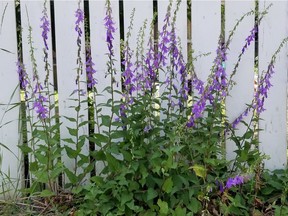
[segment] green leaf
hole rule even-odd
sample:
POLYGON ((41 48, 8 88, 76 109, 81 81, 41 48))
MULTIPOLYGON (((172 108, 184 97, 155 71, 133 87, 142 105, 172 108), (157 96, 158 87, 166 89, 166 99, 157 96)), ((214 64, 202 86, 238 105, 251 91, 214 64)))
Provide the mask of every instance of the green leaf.
POLYGON ((162 185, 162 190, 166 192, 166 193, 170 193, 172 191, 173 185, 172 177, 169 177, 169 178, 165 180, 163 186, 162 185))
POLYGON ((76 119, 74 118, 68 117, 66 116, 62 116, 71 122, 76 122, 76 119))
POLYGON ((78 134, 78 130, 76 129, 67 127, 68 131, 71 136, 75 136, 75 138, 78 134))
POLYGON ((66 138, 61 140, 65 141, 64 142, 72 144, 75 144, 75 141, 71 138, 66 138))
POLYGON ((106 160, 106 156, 103 150, 98 150, 100 151, 93 152, 92 155, 97 161, 102 161, 106 160))
POLYGON ((96 134, 98 133, 94 134, 94 136, 96 139, 96 144, 98 142, 103 143, 107 143, 109 141, 109 137, 106 136, 102 134, 96 134))
POLYGON ((186 208, 183 208, 179 206, 177 206, 177 208, 175 210, 175 216, 182 216, 186 215, 186 208))
POLYGON ((68 146, 65 146, 65 149, 69 158, 73 159, 77 157, 80 152, 80 150, 75 150, 68 146))
POLYGON ((64 173, 65 168, 63 164, 59 162, 54 166, 54 167, 51 172, 51 177, 52 179, 56 179, 63 171, 64 173))
POLYGON ((108 127, 109 127, 110 123, 110 121, 111 117, 107 115, 102 115, 104 116, 101 116, 102 121, 101 125, 108 127))
POLYGON ((50 197, 55 195, 55 193, 49 190, 46 189, 44 190, 40 193, 40 197, 50 197))
POLYGON ((122 192, 121 197, 121 205, 123 205, 128 202, 132 200, 133 198, 133 194, 127 191, 123 191, 125 192, 122 192))
POLYGON ((36 161, 32 162, 29 163, 29 168, 31 172, 37 171, 39 169, 38 162, 36 161))
POLYGON ((201 203, 194 197, 193 196, 190 200, 188 205, 187 206, 188 209, 194 213, 200 212, 199 211, 201 208, 201 203))
POLYGON ((152 188, 149 188, 147 191, 147 201, 151 200, 157 197, 158 195, 157 191, 152 188))
POLYGON ((249 131, 247 131, 244 135, 244 139, 249 139, 253 136, 254 132, 251 130, 249 131))
POLYGON ((65 172, 68 178, 72 184, 75 184, 79 181, 78 180, 77 176, 68 169, 65 169, 65 172))
POLYGON ((27 154, 32 152, 32 149, 26 145, 18 145, 18 146, 22 152, 23 154, 27 154))
POLYGON ((115 157, 108 153, 106 153, 106 159, 108 163, 109 168, 113 171, 118 171, 120 166, 119 162, 115 157))
POLYGON ((103 177, 99 176, 94 176, 90 178, 91 181, 95 183, 97 184, 95 185, 99 185, 99 186, 104 184, 104 182, 103 177))
POLYGON ((189 167, 189 169, 193 169, 196 175, 204 179, 206 178, 207 173, 207 169, 202 165, 196 165, 189 167))
POLYGON ((168 215, 167 214, 169 213, 168 204, 167 202, 163 201, 160 199, 158 199, 157 204, 160 208, 160 214, 168 215))
POLYGON ((35 152, 34 154, 36 158, 39 162, 39 163, 44 164, 46 165, 48 162, 48 158, 44 155, 43 155, 39 152, 35 152))
POLYGON ((113 131, 111 134, 111 138, 114 139, 124 138, 126 134, 126 132, 124 131, 113 131))
POLYGON ((132 156, 130 152, 123 150, 121 150, 121 152, 123 156, 125 161, 130 162, 132 161, 132 156))
POLYGON ((44 170, 40 170, 40 171, 33 172, 36 177, 37 181, 37 182, 44 183, 48 183, 49 179, 48 174, 49 173, 44 170))

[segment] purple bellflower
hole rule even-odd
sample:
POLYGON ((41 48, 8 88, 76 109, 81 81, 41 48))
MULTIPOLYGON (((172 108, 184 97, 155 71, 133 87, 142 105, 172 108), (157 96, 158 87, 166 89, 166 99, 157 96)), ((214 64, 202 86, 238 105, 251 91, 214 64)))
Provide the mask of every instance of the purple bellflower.
POLYGON ((50 25, 47 13, 47 9, 45 6, 43 12, 42 10, 43 15, 41 19, 42 24, 41 24, 40 28, 42 28, 42 36, 44 43, 46 51, 47 50, 49 50, 47 42, 48 38, 48 34, 50 31, 50 25))
MULTIPOLYGON (((75 13, 75 17, 78 19, 75 21, 75 30, 78 34, 78 38, 80 38, 82 36, 82 32, 81 25, 84 21, 84 13, 82 9, 78 8, 75 13)), ((78 40, 77 42, 79 42, 78 40)), ((81 44, 81 41, 80 42, 81 44)))
POLYGON ((26 72, 25 67, 21 62, 19 58, 16 64, 17 66, 17 71, 19 79, 20 84, 20 88, 25 92, 25 99, 27 99, 28 98, 27 85, 29 85, 28 76, 26 72))
POLYGON ((228 189, 232 188, 233 186, 237 186, 243 184, 244 182, 244 177, 242 176, 237 176, 233 178, 228 178, 227 182, 226 180, 226 184, 225 188, 228 189))
POLYGON ((37 100, 33 103, 33 108, 36 112, 37 113, 39 118, 41 119, 45 119, 47 118, 48 110, 44 105, 45 104, 43 103, 48 101, 46 97, 43 96, 39 93, 37 100))
POLYGON ((114 56, 113 45, 114 36, 112 35, 114 34, 116 30, 114 25, 115 25, 114 21, 113 20, 112 13, 112 9, 109 1, 107 1, 106 13, 106 17, 104 19, 106 30, 106 40, 110 56, 114 56))
POLYGON ((242 55, 248 47, 249 45, 250 47, 251 41, 252 43, 255 39, 256 34, 258 31, 258 25, 257 25, 250 31, 250 35, 245 39, 246 42, 242 49, 242 55))
POLYGON ((94 76, 96 73, 96 71, 93 66, 95 65, 92 60, 91 52, 91 48, 89 45, 86 49, 86 68, 87 82, 87 86, 89 89, 93 89, 98 82, 94 77, 94 76))

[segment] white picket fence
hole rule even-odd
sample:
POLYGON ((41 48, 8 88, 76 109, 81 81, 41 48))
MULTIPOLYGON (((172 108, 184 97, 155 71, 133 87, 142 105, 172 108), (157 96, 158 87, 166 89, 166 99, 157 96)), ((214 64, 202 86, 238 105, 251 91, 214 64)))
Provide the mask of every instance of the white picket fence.
MULTIPOLYGON (((19 109, 14 109, 6 112, 10 107, 4 104, 20 102, 20 89, 16 90, 15 95, 10 102, 12 93, 19 82, 17 72, 17 46, 15 8, 15 1, 2 1, 0 3, 0 92, 0 143, 7 146, 13 153, 0 146, 1 172, 10 176, 11 179, 21 179, 22 173, 22 163, 19 150, 17 145, 21 143, 19 136, 19 109)), ((187 58, 187 46, 189 42, 187 38, 187 31, 191 28, 192 47, 195 55, 212 52, 210 55, 200 58, 195 63, 195 70, 201 80, 206 80, 216 54, 216 50, 221 27, 221 0, 205 1, 200 0, 196 1, 192 0, 191 7, 191 22, 187 22, 187 2, 183 0, 179 9, 176 25, 178 35, 181 39, 184 57, 187 58)), ((263 130, 259 132, 260 146, 260 151, 270 156, 270 160, 265 161, 265 166, 270 169, 285 168, 287 163, 286 112, 287 84, 287 48, 285 47, 278 56, 272 81, 273 86, 265 103, 266 110, 261 116, 260 126, 263 130)), ((75 42, 77 38, 74 28, 75 18, 75 12, 78 7, 78 1, 62 1, 54 0, 55 30, 59 110, 61 116, 71 116, 75 115, 72 109, 68 109, 71 103, 68 98, 74 88, 75 76, 70 74, 75 74, 77 51, 77 46, 75 42)), ((259 0, 259 7, 260 12, 272 2, 273 5, 259 27, 259 72, 266 70, 271 57, 280 43, 288 34, 288 1, 265 1, 259 0)), ((32 75, 32 67, 30 59, 28 40, 28 17, 33 30, 32 35, 36 59, 41 80, 44 80, 45 73, 43 59, 43 50, 44 46, 41 34, 40 21, 41 20, 44 0, 32 1, 20 0, 23 53, 23 61, 30 76, 32 75)), ((106 30, 104 26, 105 8, 105 0, 89 0, 89 8, 91 51, 97 73, 97 78, 100 82, 97 87, 100 93, 111 81, 105 78, 106 64, 107 59, 106 30)), ((246 108, 246 104, 250 103, 253 97, 254 89, 254 41, 245 54, 235 77, 237 84, 231 92, 231 96, 227 98, 226 104, 228 117, 232 121, 246 108)), ((153 0, 124 0, 124 16, 125 36, 130 20, 131 11, 135 8, 134 26, 130 43, 131 48, 135 50, 137 41, 136 36, 145 19, 150 23, 153 16, 153 0)), ((247 37, 254 25, 255 16, 249 16, 244 19, 236 33, 228 51, 228 58, 226 65, 228 76, 232 70, 247 37)), ((255 8, 254 0, 236 1, 225 1, 225 32, 226 38, 238 19, 245 13, 255 8)), ((120 81, 120 46, 119 1, 111 1, 113 15, 117 29, 114 42, 117 74, 120 81)), ((161 29, 169 1, 158 0, 157 4, 158 18, 158 25, 161 29)), ((61 118, 61 138, 70 137, 66 128, 71 123, 61 118)), ((234 144, 230 141, 226 142, 227 158, 233 158, 234 144)), ((53 64, 52 49, 49 49, 49 64, 53 64)), ((48 34, 48 47, 52 47, 51 32, 48 34)), ((83 152, 89 152, 88 142, 84 147, 83 152)), ((87 128, 82 128, 81 134, 89 133, 87 128)), ((88 113, 83 113, 83 120, 88 119, 88 113)), ((48 4, 48 14, 50 19, 50 4, 48 4)), ((79 5, 83 8, 84 4, 81 0, 79 5)), ((147 38, 149 34, 149 27, 146 33, 147 38)), ((103 102, 108 98, 98 99, 103 102)), ((240 126, 239 133, 244 131, 240 126)), ((84 60, 85 52, 81 53, 84 60)), ((70 163, 68 159, 65 163, 70 163)))

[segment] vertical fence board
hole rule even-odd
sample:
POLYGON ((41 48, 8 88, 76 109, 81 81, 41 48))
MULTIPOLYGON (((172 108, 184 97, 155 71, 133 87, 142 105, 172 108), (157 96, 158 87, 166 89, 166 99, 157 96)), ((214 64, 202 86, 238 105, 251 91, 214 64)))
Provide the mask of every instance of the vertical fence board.
MULTIPOLYGON (((183 55, 185 63, 187 59, 187 1, 182 1, 179 6, 179 9, 176 16, 175 30, 177 45, 178 47, 178 37, 180 40, 180 45, 182 49, 181 51, 183 55)), ((170 58, 171 54, 170 53, 166 61, 166 65, 163 68, 163 70, 159 70, 159 79, 160 85, 159 94, 161 95, 165 92, 167 92, 167 85, 163 83, 167 80, 169 75, 169 71, 171 66, 170 58)), ((167 12, 167 8, 170 2, 168 1, 158 1, 158 33, 160 34, 165 23, 165 19, 167 12)), ((181 84, 180 77, 175 69, 173 69, 174 77, 173 81, 173 85, 178 89, 180 88, 181 84)), ((174 13, 176 9, 177 3, 175 0, 172 4, 171 14, 169 18, 170 23, 173 22, 174 13)), ((161 106, 163 108, 166 110, 168 107, 168 101, 162 101, 161 106)), ((176 104, 178 103, 177 99, 172 98, 171 101, 172 103, 176 104)), ((171 26, 168 26, 166 30, 171 31, 171 26)), ((174 90, 172 90, 171 95, 175 95, 176 94, 174 90)), ((160 113, 160 118, 164 118, 163 113, 160 113)), ((174 108, 173 112, 175 112, 179 109, 177 107, 176 110, 174 108)), ((162 42, 158 41, 158 44, 162 42)), ((161 40, 161 37, 158 38, 161 40)), ((170 45, 165 44, 168 46, 170 45)), ((173 60, 177 61, 176 59, 173 60)))
POLYGON ((1 169, 0 178, 0 184, 4 186, 1 190, 1 196, 13 195, 13 193, 22 186, 19 181, 23 179, 21 175, 21 157, 17 146, 19 142, 19 130, 18 126, 19 106, 9 111, 7 110, 13 107, 13 103, 20 103, 20 94, 18 84, 17 68, 16 64, 17 60, 17 44, 16 31, 15 8, 14 2, 10 1, 0 1, 0 15, 2 20, 0 27, 0 60, 1 64, 0 77, 0 143, 0 155, 1 161, 0 165, 1 169), (4 148, 5 145, 10 151, 4 148), (11 179, 12 186, 10 183, 11 179), (13 95, 14 90, 15 94, 13 95), (19 188, 17 188, 18 184, 19 188))
MULTIPOLYGON (((264 107, 267 109, 260 115, 261 121, 260 119, 259 127, 264 130, 259 132, 260 144, 260 150, 264 153, 270 156, 270 160, 265 161, 265 168, 274 169, 284 168, 286 166, 287 162, 286 118, 286 100, 287 94, 286 90, 287 86, 287 46, 285 45, 280 54, 277 56, 274 70, 275 74, 272 75, 271 82, 272 86, 268 93, 268 98, 265 98, 265 102, 264 107)), ((287 17, 288 3, 285 1, 259 1, 259 10, 261 11, 271 3, 273 4, 260 26, 259 35, 259 72, 267 71, 268 65, 274 52, 275 52, 281 42, 287 35, 287 17)))
MULTIPOLYGON (((45 0, 38 1, 34 1, 20 0, 21 17, 22 37, 23 64, 24 63, 28 76, 30 80, 32 89, 28 89, 30 98, 32 95, 32 101, 27 102, 26 107, 29 103, 29 110, 30 111, 26 110, 26 115, 31 117, 31 123, 29 120, 27 123, 27 139, 30 140, 28 144, 33 150, 37 146, 33 146, 36 141, 32 135, 32 126, 35 130, 35 126, 42 126, 37 114, 33 108, 33 103, 38 96, 36 92, 33 98, 33 92, 35 87, 36 81, 34 78, 33 69, 34 71, 32 58, 35 59, 37 73, 39 77, 39 81, 44 88, 44 83, 47 73, 45 69, 44 54, 43 50, 45 46, 44 41, 42 37, 42 28, 40 27, 42 24, 41 18, 43 17, 44 4, 45 0), (29 29, 31 26, 31 32, 32 50, 29 42, 29 29), (31 55, 33 50, 33 57, 31 55), (30 124, 36 124, 33 126, 30 124)), ((48 34, 47 45, 49 49, 47 52, 48 56, 47 60, 49 65, 53 65, 52 56, 52 49, 51 30, 46 34, 48 34)), ((54 88, 49 84, 53 84, 53 75, 52 71, 49 71, 49 80, 48 78, 49 86, 49 90, 51 94, 54 92, 54 88)), ((47 10, 48 19, 51 20, 50 13, 50 5, 46 4, 47 10)), ((34 155, 30 153, 29 158, 29 162, 34 162, 34 155)), ((53 115, 55 111, 51 111, 50 115, 53 115)), ((54 99, 50 98, 51 102, 54 103, 54 99)), ((46 95, 41 90, 41 94, 46 95)), ((53 118, 51 122, 53 125, 53 118)), ((44 91, 48 91, 45 88, 44 91)))
MULTIPOLYGON (((96 76, 98 83, 96 87, 99 94, 95 97, 97 105, 102 104, 106 104, 111 97, 111 94, 104 90, 106 87, 111 86, 111 81, 110 76, 105 76, 108 70, 107 63, 109 59, 107 53, 109 52, 108 47, 106 41, 106 30, 104 18, 106 17, 106 10, 105 1, 92 1, 89 3, 90 7, 90 37, 92 58, 95 64, 96 76)), ((116 73, 114 75, 114 79, 117 84, 114 84, 114 89, 120 91, 121 91, 121 74, 120 47, 120 35, 119 12, 119 1, 111 1, 112 15, 113 20, 116 31, 115 31, 113 43, 114 55, 114 66, 116 73)), ((111 108, 103 106, 100 115, 106 115, 111 116, 111 108)), ((103 166, 102 162, 98 161, 96 163, 96 173, 98 174, 102 171, 103 166)), ((108 131, 108 128, 102 125, 99 131, 95 127, 95 132, 101 132, 108 131)), ((121 95, 115 94, 113 99, 118 101, 121 99, 121 95)), ((114 119, 117 117, 114 113, 113 117, 114 119)), ((99 122, 101 124, 101 118, 99 122)))
POLYGON ((208 76, 211 72, 210 71, 213 64, 213 60, 215 59, 217 46, 221 30, 221 0, 215 1, 191 1, 191 12, 192 18, 191 22, 192 26, 192 48, 194 52, 193 56, 194 58, 202 54, 211 53, 207 56, 203 56, 196 59, 198 60, 194 62, 195 71, 199 79, 206 83, 208 76))
MULTIPOLYGON (((254 43, 253 41, 246 51, 245 51, 236 73, 232 79, 236 82, 226 99, 226 113, 230 123, 234 121, 239 115, 244 112, 248 105, 252 102, 254 90, 254 43), (242 91, 244 87, 246 91, 242 91)), ((250 34, 250 30, 252 30, 254 26, 254 15, 245 18, 240 24, 237 29, 229 47, 228 46, 227 55, 226 70, 228 78, 229 78, 233 71, 239 55, 242 51, 242 49, 246 42, 245 40, 250 34)), ((238 20, 246 13, 254 9, 255 5, 254 1, 250 0, 248 1, 227 1, 225 4, 225 34, 226 40, 228 39, 230 32, 233 28, 238 20)), ((235 143, 229 139, 229 134, 228 132, 226 143, 226 153, 228 161, 235 158, 236 154, 233 152, 237 149, 235 143)), ((245 131, 246 126, 240 123, 237 126, 236 136, 242 136, 245 131)), ((248 116, 243 118, 243 121, 249 123, 252 117, 251 112, 248 116)))
MULTIPOLYGON (((76 111, 74 107, 78 106, 78 102, 70 99, 77 99, 77 92, 71 95, 78 88, 76 84, 77 72, 77 54, 78 50, 77 41, 78 34, 75 30, 75 23, 76 21, 75 12, 78 8, 78 1, 75 0, 68 3, 64 1, 54 1, 55 19, 56 52, 57 64, 57 73, 59 101, 59 116, 60 114, 62 124, 60 128, 60 135, 61 139, 66 138, 71 138, 75 141, 75 137, 71 137, 67 128, 67 127, 76 129, 76 123, 69 121, 62 116, 65 116, 71 118, 76 118, 77 116, 76 111)), ((85 68, 85 42, 83 25, 81 25, 82 31, 83 33, 81 39, 81 50, 80 54, 83 64, 83 74, 80 75, 80 88, 85 92, 84 96, 80 96, 81 100, 87 100, 87 94, 86 77, 85 68)), ((88 120, 87 103, 81 103, 81 108, 79 114, 81 115, 79 123, 88 120)), ((76 170, 75 169, 74 159, 71 159, 65 154, 62 159, 63 163, 72 171, 76 170)), ((84 135, 88 135, 88 126, 86 125, 78 129, 79 136, 84 135)), ((85 155, 89 155, 89 148, 87 140, 82 148, 81 153, 85 155)), ((67 146, 74 149, 76 145, 67 143, 61 140, 61 146, 67 146)), ((82 0, 79 7, 83 10, 83 2, 82 0)), ((78 174, 82 172, 78 169, 78 174)))

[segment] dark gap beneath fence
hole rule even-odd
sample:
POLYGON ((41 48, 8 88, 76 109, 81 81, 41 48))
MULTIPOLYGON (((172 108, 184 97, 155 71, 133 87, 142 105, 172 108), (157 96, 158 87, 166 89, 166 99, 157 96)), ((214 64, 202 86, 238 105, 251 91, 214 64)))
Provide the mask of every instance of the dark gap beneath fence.
MULTIPOLYGON (((22 32, 21 17, 21 13, 20 6, 21 2, 16 3, 15 1, 15 6, 16 24, 17 44, 17 49, 18 59, 19 63, 23 64, 22 41, 22 32)), ((27 131, 26 110, 26 103, 21 98, 20 113, 20 137, 21 137, 19 145, 26 145, 28 144, 27 131)), ((22 172, 24 177, 24 187, 29 189, 30 185, 29 166, 29 158, 28 153, 23 153, 23 168, 22 172)), ((21 85, 20 86, 20 99, 22 94, 22 90, 21 85)), ((21 79, 19 83, 20 84, 21 83, 21 79)))
MULTIPOLYGON (((85 58, 85 62, 88 62, 88 59, 91 58, 91 50, 90 31, 90 22, 89 5, 89 1, 84 1, 84 13, 85 17, 84 22, 85 42, 85 49, 86 53, 85 58)), ((93 89, 89 89, 88 85, 87 86, 88 98, 88 118, 89 122, 88 125, 89 137, 93 136, 95 130, 94 123, 95 116, 94 114, 95 112, 94 107, 94 103, 93 99, 95 99, 89 95, 89 92, 93 89)), ((89 161, 90 159, 90 164, 93 164, 93 167, 90 173, 91 177, 96 175, 96 172, 95 157, 93 157, 93 152, 95 152, 95 143, 89 140, 89 152, 90 156, 89 161)), ((88 77, 87 79, 87 84, 88 84, 88 77)))

